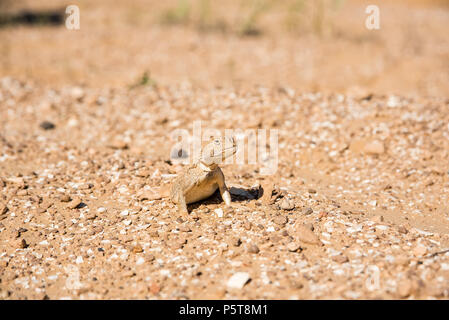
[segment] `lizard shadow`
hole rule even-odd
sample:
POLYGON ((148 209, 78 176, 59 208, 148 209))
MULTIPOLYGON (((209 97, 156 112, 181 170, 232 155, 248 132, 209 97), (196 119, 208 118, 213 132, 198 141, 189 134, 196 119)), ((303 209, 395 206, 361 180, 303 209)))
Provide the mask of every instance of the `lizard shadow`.
MULTIPOLYGON (((250 200, 256 200, 260 198, 262 194, 261 191, 263 189, 252 188, 230 187, 229 191, 231 195, 231 202, 244 202, 250 200)), ((211 196, 206 199, 193 203, 188 205, 189 212, 200 207, 202 205, 218 204, 224 202, 220 194, 218 188, 211 196)))

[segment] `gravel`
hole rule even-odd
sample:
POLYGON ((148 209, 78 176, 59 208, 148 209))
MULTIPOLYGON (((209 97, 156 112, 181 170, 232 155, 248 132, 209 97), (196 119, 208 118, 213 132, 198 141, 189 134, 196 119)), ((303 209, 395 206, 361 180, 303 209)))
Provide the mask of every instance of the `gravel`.
POLYGON ((68 87, 48 88, 36 84, 2 79, 0 83, 0 96, 14 104, 14 108, 0 108, 0 174, 1 178, 0 219, 0 295, 6 299, 40 298, 109 299, 119 298, 152 299, 204 298, 215 296, 226 299, 288 299, 293 296, 299 299, 400 298, 448 298, 447 283, 449 239, 444 197, 449 191, 447 179, 448 136, 448 102, 443 99, 395 97, 396 108, 385 107, 391 97, 375 95, 368 101, 355 96, 297 92, 289 97, 275 89, 252 88, 241 92, 230 87, 207 90, 192 86, 163 86, 136 89, 118 88, 113 90, 84 87, 82 98, 73 98, 68 87), (222 115, 204 117, 205 127, 229 128, 232 124, 259 121, 268 129, 274 126, 267 118, 281 122, 279 160, 277 175, 262 177, 253 165, 224 164, 222 168, 229 188, 271 190, 269 199, 233 198, 232 210, 227 209, 218 193, 205 201, 189 206, 190 215, 181 217, 175 205, 161 195, 183 165, 169 162, 170 146, 161 116, 186 128, 205 111, 222 115), (58 124, 73 118, 81 119, 75 127, 61 126, 50 132, 41 130, 39 115, 44 112, 44 104, 29 108, 33 101, 56 103, 57 108, 45 111, 58 124), (385 144, 385 152, 376 154, 353 151, 349 148, 357 133, 385 144), (373 289, 366 286, 367 276, 378 269, 381 285, 373 289), (83 290, 61 286, 78 275, 83 290), (108 143, 115 140, 124 142, 129 148, 109 148, 108 143), (301 209, 286 211, 280 204, 285 201, 301 209), (215 108, 198 109, 192 101, 200 101, 215 108), (231 277, 240 272, 245 273, 234 284, 228 286, 231 277), (100 105, 95 102, 101 95, 106 102, 100 105), (12 96, 11 91, 28 94, 12 96), (280 112, 273 112, 272 106, 278 106, 280 112), (251 107, 255 112, 240 112, 251 107), (411 285, 400 282, 409 278, 411 285), (299 159, 300 166, 293 165, 299 159))

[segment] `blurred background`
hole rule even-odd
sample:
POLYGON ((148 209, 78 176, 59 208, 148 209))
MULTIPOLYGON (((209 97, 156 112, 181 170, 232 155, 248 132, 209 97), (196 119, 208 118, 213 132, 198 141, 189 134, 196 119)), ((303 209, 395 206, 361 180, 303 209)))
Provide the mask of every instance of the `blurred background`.
POLYGON ((176 0, 162 1, 140 0, 53 1, 0 0, 0 77, 8 76, 50 85, 76 84, 95 87, 112 86, 131 86, 136 83, 157 84, 175 84, 187 82, 199 87, 226 86, 244 87, 257 85, 290 87, 302 91, 324 91, 368 94, 372 92, 427 96, 449 96, 449 0, 396 0, 392 1, 334 0, 227 0, 176 0), (81 24, 80 30, 68 30, 65 26, 65 7, 72 4, 79 5, 81 24), (374 3, 380 7, 380 30, 369 30, 365 27, 366 7, 374 3))

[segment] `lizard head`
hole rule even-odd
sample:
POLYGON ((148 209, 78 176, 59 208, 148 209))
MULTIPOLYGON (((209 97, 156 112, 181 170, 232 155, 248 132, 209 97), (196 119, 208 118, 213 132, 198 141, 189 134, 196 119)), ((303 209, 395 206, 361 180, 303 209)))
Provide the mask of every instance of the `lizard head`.
POLYGON ((225 136, 224 138, 215 138, 205 146, 202 150, 201 155, 200 162, 209 167, 215 167, 222 163, 225 159, 231 157, 236 153, 237 149, 237 145, 234 137, 229 137, 225 136))

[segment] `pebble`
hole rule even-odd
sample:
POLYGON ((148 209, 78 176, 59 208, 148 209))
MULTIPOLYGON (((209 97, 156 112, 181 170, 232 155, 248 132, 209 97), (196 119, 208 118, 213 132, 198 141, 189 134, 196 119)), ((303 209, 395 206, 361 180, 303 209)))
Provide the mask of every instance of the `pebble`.
POLYGON ((6 214, 8 211, 9 210, 7 206, 6 205, 2 205, 1 207, 0 205, 0 216, 6 214))
POLYGON ((407 228, 406 227, 401 225, 401 226, 398 227, 398 232, 402 233, 403 234, 407 234, 408 232, 407 228))
POLYGON ((278 225, 284 225, 288 222, 288 218, 284 216, 279 215, 277 216, 273 219, 273 222, 278 225))
POLYGON ((310 231, 314 231, 314 227, 312 223, 306 223, 304 224, 305 228, 309 229, 310 231))
POLYGON ((298 239, 303 242, 306 243, 316 245, 322 245, 322 243, 318 237, 318 236, 313 233, 313 231, 312 231, 305 226, 303 225, 299 225, 296 229, 298 239))
POLYGON ((146 190, 139 193, 138 196, 140 200, 146 200, 150 201, 155 200, 159 200, 163 198, 163 196, 161 193, 153 191, 146 191, 146 190))
POLYGON ((260 250, 257 245, 253 244, 249 244, 247 247, 247 251, 248 253, 252 253, 256 254, 260 252, 260 250))
POLYGON ((98 213, 102 213, 106 212, 106 208, 102 207, 98 208, 97 211, 98 213))
POLYGON ((333 256, 332 259, 335 262, 341 264, 345 263, 349 261, 348 257, 345 256, 340 254, 340 255, 333 256))
POLYGON ((95 213, 91 212, 90 212, 86 214, 85 215, 85 219, 88 220, 93 220, 97 217, 95 213))
POLYGON ((77 265, 78 264, 82 264, 84 261, 82 256, 78 256, 75 261, 77 265))
POLYGON ((233 237, 230 242, 231 244, 232 245, 236 247, 240 246, 241 242, 241 239, 237 237, 233 237))
POLYGON ((413 286, 412 282, 408 279, 407 279, 400 281, 397 288, 397 294, 398 294, 400 298, 406 298, 411 295, 412 290, 413 286))
POLYGON ((329 214, 327 212, 323 211, 319 213, 318 218, 321 219, 327 216, 329 214))
POLYGON ((68 205, 68 208, 71 209, 75 209, 82 203, 81 199, 77 198, 73 199, 68 205))
POLYGON ((130 278, 135 276, 136 274, 134 271, 131 270, 123 272, 123 276, 127 278, 130 278))
POLYGON ((186 225, 181 225, 180 227, 179 225, 179 230, 183 232, 191 232, 191 229, 186 225))
POLYGON ((63 195, 62 197, 61 195, 60 201, 66 203, 71 201, 71 199, 69 195, 63 195))
POLYGON ((147 254, 145 257, 146 262, 151 262, 155 260, 155 256, 151 254, 147 254))
POLYGON ((26 189, 22 189, 16 192, 17 196, 24 196, 28 195, 28 191, 26 189))
POLYGON ((20 239, 16 241, 16 247, 22 249, 24 249, 28 247, 28 245, 25 240, 26 239, 20 239))
POLYGON ((215 209, 214 211, 218 218, 222 218, 224 214, 223 210, 220 208, 215 209))
POLYGON ((313 213, 313 209, 309 207, 304 207, 302 210, 302 214, 307 215, 309 215, 313 213))
POLYGON ((244 272, 237 272, 230 277, 227 282, 227 287, 231 289, 242 289, 245 285, 250 280, 250 276, 248 273, 244 272))
POLYGON ((158 294, 160 292, 161 288, 156 282, 152 282, 149 288, 149 289, 152 294, 158 294))
POLYGON ((126 142, 116 139, 118 140, 113 140, 109 142, 107 146, 113 149, 123 150, 128 149, 128 144, 126 142))
POLYGON ((139 245, 137 245, 133 247, 132 250, 133 253, 141 253, 143 252, 143 248, 139 245))
POLYGON ((40 126, 41 129, 46 130, 51 130, 55 128, 55 124, 49 121, 45 121, 41 122, 39 126, 40 126))
POLYGON ((285 198, 280 201, 279 205, 282 210, 287 210, 285 211, 293 210, 295 207, 295 205, 293 201, 286 198, 285 198))
POLYGON ((383 142, 376 140, 373 141, 368 143, 364 145, 363 151, 368 154, 383 154, 385 150, 385 148, 383 142))
POLYGON ((73 99, 80 100, 84 97, 85 93, 83 89, 79 87, 74 87, 70 90, 70 94, 73 99))
POLYGON ((171 245, 174 249, 180 249, 184 247, 184 246, 187 242, 187 240, 185 239, 178 239, 174 241, 173 241, 171 245))
POLYGON ((296 252, 301 249, 300 244, 296 242, 290 242, 287 246, 288 251, 292 252, 296 252))
POLYGON ((371 222, 372 221, 376 223, 380 223, 384 221, 384 217, 381 215, 377 216, 375 216, 371 218, 371 222))
POLYGON ((413 250, 413 254, 417 257, 419 257, 424 256, 427 252, 427 248, 423 245, 422 244, 418 244, 413 250))
POLYGON ((124 210, 120 212, 120 215, 123 216, 128 216, 129 215, 129 211, 128 210, 124 210))

